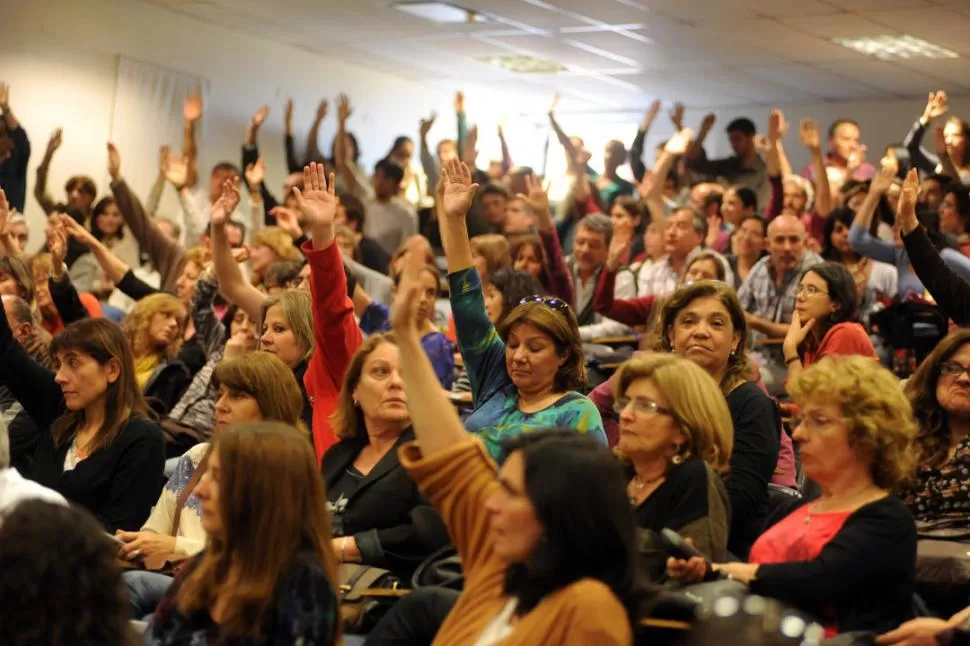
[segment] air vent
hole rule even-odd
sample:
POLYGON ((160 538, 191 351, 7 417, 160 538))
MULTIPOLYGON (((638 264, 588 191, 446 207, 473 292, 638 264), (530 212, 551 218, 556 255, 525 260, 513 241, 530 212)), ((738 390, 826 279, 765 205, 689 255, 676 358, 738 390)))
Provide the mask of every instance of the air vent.
POLYGON ((419 1, 417 2, 404 2, 392 4, 392 8, 418 18, 438 23, 472 23, 487 22, 487 17, 472 10, 467 9, 445 2, 429 2, 419 1))

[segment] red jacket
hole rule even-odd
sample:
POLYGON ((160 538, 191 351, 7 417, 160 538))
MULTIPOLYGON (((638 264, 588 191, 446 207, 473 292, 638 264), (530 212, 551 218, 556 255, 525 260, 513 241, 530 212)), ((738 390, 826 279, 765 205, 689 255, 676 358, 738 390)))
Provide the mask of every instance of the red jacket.
POLYGON ((311 269, 310 289, 312 301, 315 347, 304 376, 304 384, 313 409, 311 432, 318 463, 327 449, 337 441, 330 417, 337 407, 340 391, 347 368, 362 342, 362 335, 354 317, 353 303, 347 294, 347 281, 340 252, 335 243, 323 250, 314 250, 311 241, 306 241, 302 248, 311 269))

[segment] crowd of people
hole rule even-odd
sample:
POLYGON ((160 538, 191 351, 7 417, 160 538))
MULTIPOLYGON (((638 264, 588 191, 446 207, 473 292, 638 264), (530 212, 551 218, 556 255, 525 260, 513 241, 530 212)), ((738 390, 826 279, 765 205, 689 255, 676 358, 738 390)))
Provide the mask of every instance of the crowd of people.
POLYGON ((144 200, 125 182, 119 148, 107 143, 108 188, 78 174, 54 198, 46 181, 64 133, 54 131, 28 191, 29 137, 17 119, 8 85, 0 84, 0 514, 0 642, 12 644, 471 644, 633 644, 666 594, 714 580, 727 580, 814 617, 828 637, 860 633, 882 644, 942 644, 970 638, 968 598, 950 598, 945 612, 922 603, 916 581, 918 535, 927 528, 970 528, 970 332, 958 327, 970 323, 970 124, 949 114, 946 93, 934 91, 911 130, 870 164, 857 121, 801 122, 792 137, 782 110, 771 110, 764 135, 745 117, 726 126, 733 156, 710 160, 704 150, 715 116, 690 129, 678 104, 670 114, 676 132, 646 160, 643 142, 661 108, 652 104, 631 144, 608 142, 599 174, 582 137, 564 131, 550 108, 549 125, 567 157, 566 177, 548 177, 511 161, 516 145, 500 132, 502 159, 482 161, 460 92, 456 98, 457 136, 429 144, 435 117, 420 120, 418 142, 399 136, 373 170, 361 166, 350 98, 336 99, 337 134, 327 155, 318 145, 329 102, 320 102, 302 159, 294 145, 291 102, 285 112, 287 173, 280 200, 267 185, 258 136, 270 108, 260 106, 242 132, 241 163, 219 162, 204 176, 194 132, 205 108, 197 94, 185 100, 182 151, 161 147, 157 180, 144 200), (389 595, 364 636, 347 617, 347 595, 369 570, 413 592, 389 595), (451 549, 460 560, 462 588, 418 584, 420 572, 451 549), (785 138, 801 141, 812 161, 796 175, 785 153, 785 138), (32 195, 48 214, 44 231, 31 231, 21 212, 32 195), (688 540, 695 556, 671 548, 666 529, 688 540), (178 195, 178 213, 159 212, 168 186, 178 195), (934 128, 934 153, 922 148, 926 129, 934 128), (44 238, 38 253, 25 254, 25 244, 44 238))

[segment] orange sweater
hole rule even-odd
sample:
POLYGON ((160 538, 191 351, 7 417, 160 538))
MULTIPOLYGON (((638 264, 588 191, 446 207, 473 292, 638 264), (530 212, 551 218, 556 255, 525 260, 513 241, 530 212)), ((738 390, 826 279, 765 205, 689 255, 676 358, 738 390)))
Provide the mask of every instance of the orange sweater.
MULTIPOLYGON (((494 553, 484 503, 496 481, 497 468, 480 441, 470 438, 437 455, 424 459, 418 443, 409 443, 400 449, 401 463, 441 515, 461 557, 465 578, 464 590, 456 605, 440 629, 433 644, 443 646, 472 646, 490 623, 501 611, 508 599, 503 592, 505 565, 494 553)), ((591 579, 582 579, 546 597, 530 612, 518 620, 511 635, 501 642, 502 646, 554 644, 568 646, 607 646, 632 644, 632 634, 626 610, 609 588, 601 582, 591 579)))

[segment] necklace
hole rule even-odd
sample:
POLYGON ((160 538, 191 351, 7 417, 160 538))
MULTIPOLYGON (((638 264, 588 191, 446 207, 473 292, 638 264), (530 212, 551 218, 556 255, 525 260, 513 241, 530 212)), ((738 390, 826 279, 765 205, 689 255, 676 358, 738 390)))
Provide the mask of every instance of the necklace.
MULTIPOLYGON (((866 495, 876 486, 868 485, 856 492, 843 497, 834 499, 836 507, 842 507, 846 506, 844 502, 840 506, 839 501, 854 501, 860 499, 865 499, 866 495)), ((805 525, 808 525, 816 514, 832 513, 825 510, 818 510, 819 503, 824 501, 818 500, 808 505, 808 512, 803 521, 805 525)), ((832 499, 829 499, 830 505, 832 505, 832 499)))
POLYGON ((649 488, 651 493, 665 479, 664 475, 649 480, 641 478, 638 473, 630 482, 630 487, 632 491, 630 498, 632 504, 636 505, 638 498, 645 497, 644 493, 649 488))

